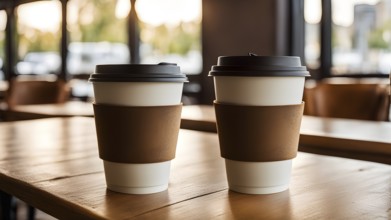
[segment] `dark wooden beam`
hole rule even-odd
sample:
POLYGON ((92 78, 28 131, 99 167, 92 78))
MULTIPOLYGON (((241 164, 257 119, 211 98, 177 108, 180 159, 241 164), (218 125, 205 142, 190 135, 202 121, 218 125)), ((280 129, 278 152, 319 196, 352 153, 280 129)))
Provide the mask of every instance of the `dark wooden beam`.
MULTIPOLYGON (((289 32, 288 36, 290 36, 289 48, 289 53, 288 55, 294 56, 298 56, 302 59, 301 60, 303 66, 305 63, 305 31, 304 8, 304 0, 291 0, 290 3, 289 9, 290 9, 289 17, 289 21, 290 21, 289 27, 284 27, 284 29, 289 31, 289 32)), ((278 36, 278 32, 276 35, 278 36)))
POLYGON ((331 44, 332 38, 332 13, 331 0, 322 0, 322 11, 320 31, 321 50, 320 57, 320 75, 316 78, 325 78, 331 76, 332 58, 332 42, 331 44))
MULTIPOLYGON (((0 0, 0 10, 5 10, 5 9, 10 7, 13 6, 17 6, 23 4, 39 1, 44 1, 42 0, 0 0)), ((49 0, 45 0, 47 1, 49 0)))
POLYGON ((138 64, 140 63, 139 44, 140 44, 139 35, 138 17, 136 12, 135 7, 136 0, 130 0, 131 4, 131 10, 128 17, 128 44, 130 52, 130 63, 134 64, 138 64))
POLYGON ((14 69, 15 63, 16 53, 16 44, 15 40, 16 28, 15 7, 15 5, 11 4, 6 8, 7 20, 5 34, 5 63, 4 67, 5 77, 8 81, 9 80, 16 76, 14 69))
POLYGON ((9 6, 11 2, 12 1, 6 0, 2 1, 0 1, 0 10, 4 10, 9 7, 9 6))
POLYGON ((282 0, 275 0, 275 15, 274 15, 276 23, 275 32, 276 39, 275 44, 276 51, 275 53, 276 55, 285 56, 290 55, 290 41, 292 37, 290 36, 292 36, 290 32, 291 22, 293 22, 293 18, 290 17, 290 1, 282 0))
POLYGON ((67 66, 68 46, 68 40, 67 21, 67 4, 68 0, 61 0, 62 14, 61 33, 61 40, 60 44, 61 56, 61 66, 59 78, 64 80, 67 81, 69 77, 67 71, 67 66))

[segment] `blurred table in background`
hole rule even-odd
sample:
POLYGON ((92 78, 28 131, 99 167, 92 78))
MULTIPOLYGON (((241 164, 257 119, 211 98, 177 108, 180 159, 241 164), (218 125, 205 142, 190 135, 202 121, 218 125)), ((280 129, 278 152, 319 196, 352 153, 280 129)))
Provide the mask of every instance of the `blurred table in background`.
POLYGON ((26 105, 20 105, 16 106, 11 109, 0 109, 1 111, 6 112, 7 116, 12 119, 17 120, 24 120, 45 118, 56 117, 72 117, 77 116, 88 117, 92 117, 94 116, 92 104, 88 102, 76 101, 70 101, 65 103, 59 104, 48 104, 26 105))

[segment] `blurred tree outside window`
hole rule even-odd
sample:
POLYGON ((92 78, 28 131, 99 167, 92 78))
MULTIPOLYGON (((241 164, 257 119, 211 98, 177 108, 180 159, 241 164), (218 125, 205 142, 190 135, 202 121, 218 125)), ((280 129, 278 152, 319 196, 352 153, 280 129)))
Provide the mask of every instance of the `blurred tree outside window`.
POLYGON ((5 31, 7 18, 6 13, 4 10, 0 10, 0 81, 5 79, 4 74, 3 68, 4 64, 5 50, 5 31))
POLYGON ((68 48, 68 62, 67 69, 70 74, 91 74, 94 70, 96 64, 118 64, 129 63, 130 59, 129 50, 127 44, 127 18, 130 8, 130 0, 70 0, 68 3, 68 29, 70 33, 70 42, 68 48))
POLYGON ((16 70, 18 74, 57 74, 60 69, 61 61, 59 52, 59 48, 61 36, 60 26, 61 20, 61 5, 59 1, 37 1, 39 2, 28 3, 18 6, 16 11, 17 17, 17 39, 18 49, 17 54, 18 58, 18 62, 16 66, 16 70))
POLYGON ((167 62, 176 63, 180 66, 182 71, 187 74, 199 74, 202 70, 201 37, 201 0, 136 0, 136 9, 139 20, 140 36, 140 57, 141 63, 152 63, 167 62))
POLYGON ((391 0, 366 0, 340 1, 332 0, 333 36, 332 42, 333 50, 333 65, 332 74, 353 73, 364 73, 362 74, 374 73, 389 74, 391 66, 390 64, 391 56, 391 0))

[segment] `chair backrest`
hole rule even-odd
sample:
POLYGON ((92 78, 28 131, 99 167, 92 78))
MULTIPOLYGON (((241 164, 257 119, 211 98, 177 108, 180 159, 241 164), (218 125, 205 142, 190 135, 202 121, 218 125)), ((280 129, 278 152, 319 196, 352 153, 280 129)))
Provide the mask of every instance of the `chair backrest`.
POLYGON ((388 85, 382 84, 362 84, 358 83, 348 84, 319 83, 311 92, 311 100, 307 101, 312 103, 313 108, 310 115, 314 115, 324 117, 344 118, 379 121, 389 121, 389 102, 388 85))
POLYGON ((305 102, 304 109, 304 115, 309 115, 316 116, 315 104, 313 100, 314 98, 314 93, 315 87, 305 87, 304 89, 303 98, 304 104, 305 102))
POLYGON ((22 80, 14 79, 10 81, 9 88, 6 95, 6 102, 9 109, 16 105, 37 104, 42 104, 61 103, 65 102, 69 98, 70 90, 66 82, 59 80, 54 81, 40 80, 22 80))

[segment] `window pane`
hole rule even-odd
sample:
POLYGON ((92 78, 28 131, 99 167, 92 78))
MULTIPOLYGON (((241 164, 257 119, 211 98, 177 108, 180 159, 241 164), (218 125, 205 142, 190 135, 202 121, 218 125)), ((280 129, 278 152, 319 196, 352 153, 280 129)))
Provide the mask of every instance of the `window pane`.
POLYGON ((136 8, 140 23, 140 58, 142 63, 149 63, 168 62, 177 63, 186 74, 199 74, 202 69, 201 40, 201 0, 136 0, 136 8))
POLYGON ((320 64, 320 22, 322 13, 321 10, 321 0, 305 0, 304 8, 305 12, 305 51, 305 57, 306 65, 311 69, 315 69, 319 68, 320 64))
POLYGON ((5 53, 5 32, 7 17, 5 11, 1 10, 0 11, 0 81, 5 79, 3 69, 5 53))
POLYGON ((344 1, 332 0, 332 12, 333 24, 332 29, 333 33, 332 38, 333 63, 332 74, 336 75, 346 73, 358 73, 365 74, 376 73, 389 74, 391 65, 390 63, 391 57, 391 0, 356 0, 344 1))
POLYGON ((18 43, 18 61, 16 68, 17 73, 22 74, 45 74, 58 73, 60 69, 61 61, 59 53, 59 49, 61 34, 60 30, 61 16, 61 5, 59 1, 41 1, 20 5, 16 10, 18 17, 17 21, 18 43))
POLYGON ((68 72, 71 74, 91 74, 94 70, 96 64, 109 63, 113 64, 118 63, 129 63, 130 59, 129 50, 127 44, 127 18, 130 8, 130 0, 70 0, 68 4, 68 28, 70 32, 70 43, 68 49, 68 72))

